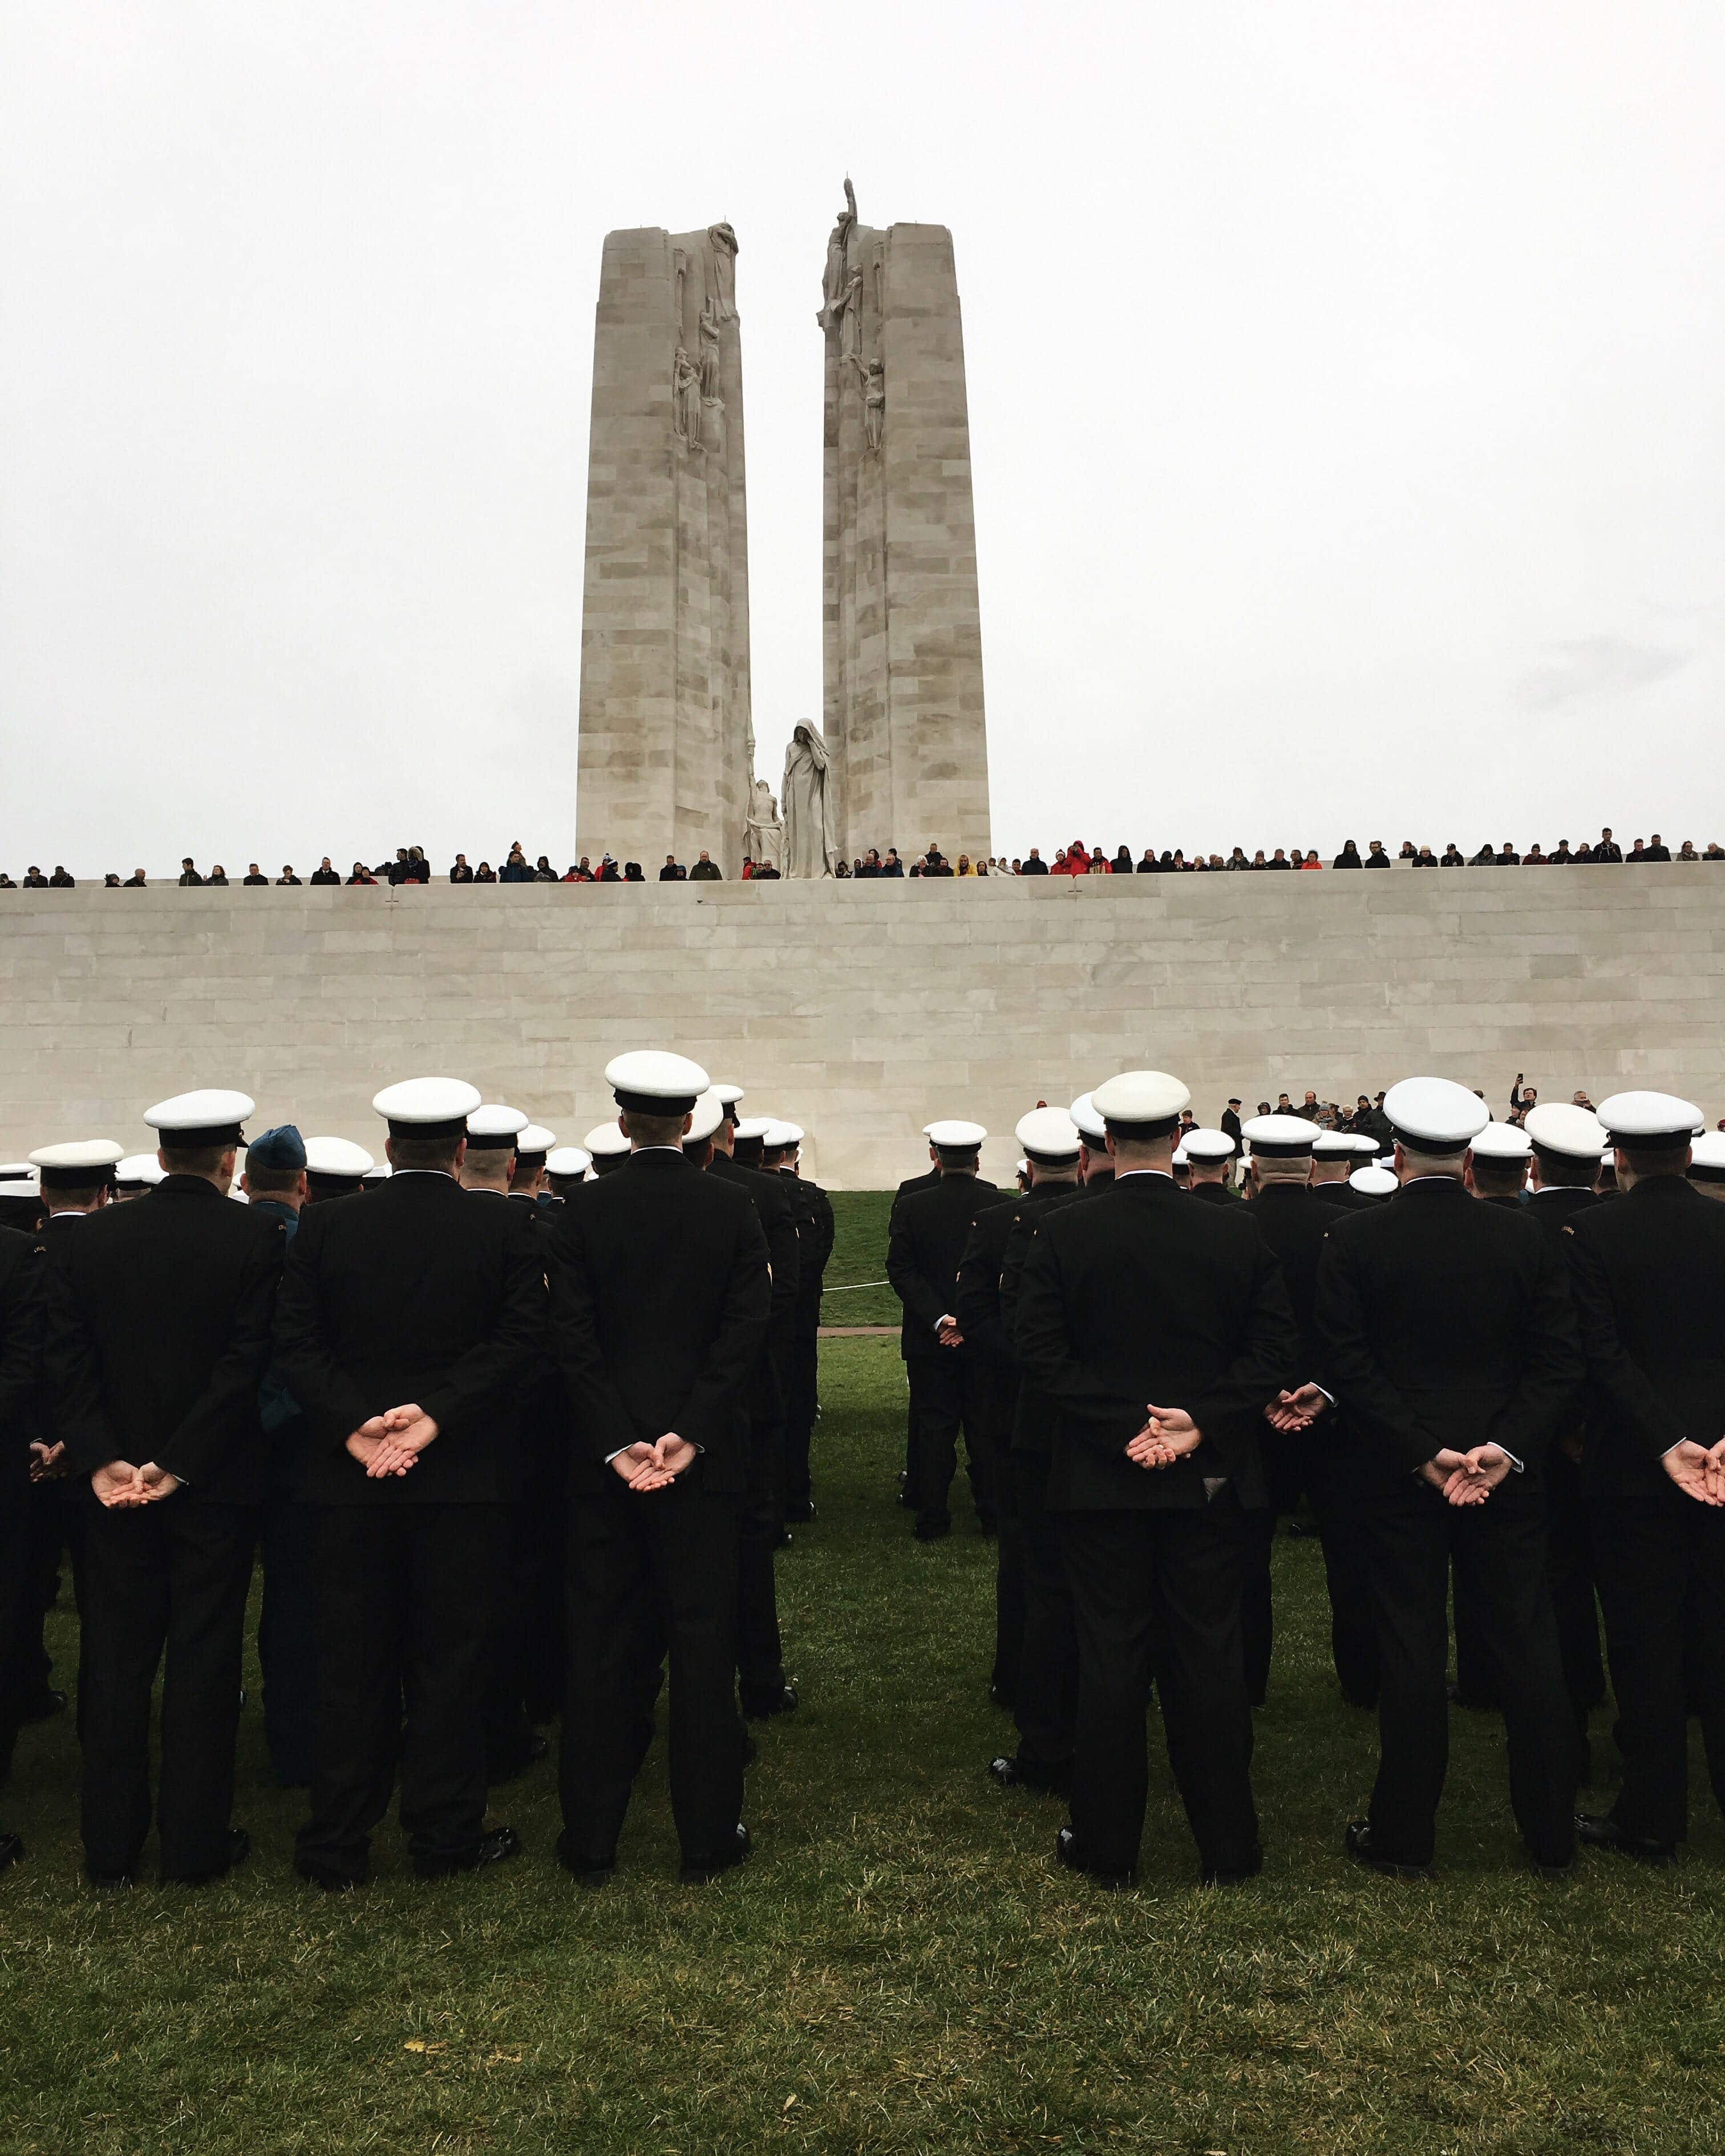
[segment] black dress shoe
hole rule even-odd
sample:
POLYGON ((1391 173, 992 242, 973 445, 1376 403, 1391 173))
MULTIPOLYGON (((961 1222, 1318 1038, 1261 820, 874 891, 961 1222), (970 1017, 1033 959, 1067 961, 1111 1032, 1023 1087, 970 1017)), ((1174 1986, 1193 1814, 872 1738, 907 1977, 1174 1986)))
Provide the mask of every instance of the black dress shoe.
POLYGON ((1538 1877, 1546 1881, 1557 1883, 1576 1876, 1576 1865, 1573 1856, 1560 1861, 1548 1861, 1529 1854, 1530 1867, 1538 1877))
POLYGON ((502 1826, 483 1832, 472 1851, 460 1856, 416 1857, 414 1861, 414 1872, 421 1880, 433 1880, 476 1871, 517 1856, 521 1846, 519 1836, 512 1827, 502 1826))
POLYGON ((807 1523, 816 1518, 816 1506, 811 1498, 788 1500, 784 1505, 782 1516, 784 1522, 791 1524, 807 1523))
POLYGON ((1676 1845, 1625 1834, 1611 1815, 1591 1815, 1577 1813, 1574 1820, 1577 1839, 1583 1847, 1616 1852, 1656 1867, 1667 1867, 1677 1862, 1676 1845))
POLYGON ((50 1719, 64 1712, 67 1704, 67 1694, 61 1690, 44 1686, 30 1694, 18 1712, 17 1720, 20 1726, 32 1725, 50 1719))
POLYGON ((1012 1687, 996 1681, 989 1685, 989 1697, 992 1704, 1003 1711, 1010 1712, 1015 1706, 1015 1693, 1012 1687))
POLYGON ((747 1718, 755 1720, 768 1718, 795 1712, 799 1705, 798 1695, 792 1684, 787 1682, 778 1689, 762 1693, 743 1693, 742 1697, 742 1712, 747 1718))
POLYGON ((487 1785, 496 1786, 513 1781, 547 1758, 550 1748, 550 1739, 543 1732, 531 1731, 523 1743, 495 1766, 488 1763, 487 1785))
POLYGON ((1126 1891, 1136 1884, 1134 1870, 1114 1871, 1097 1868, 1082 1861, 1079 1855, 1072 1829, 1069 1826, 1060 1830, 1057 1836, 1055 1855, 1057 1863, 1086 1877, 1098 1887, 1108 1891, 1126 1891))
POLYGON ((0 1832, 0 1871, 24 1858, 27 1851, 20 1835, 12 1832, 0 1832))
POLYGON ((723 1854, 711 1859, 685 1860, 680 1869, 680 1884, 689 1885, 706 1883, 746 1861, 752 1853, 752 1843, 747 1827, 740 1823, 736 1829, 734 1845, 723 1854))
POLYGON ((918 1520, 915 1530, 915 1538, 920 1542, 932 1542, 944 1538, 950 1535, 952 1523, 948 1517, 934 1520, 918 1520))
POLYGON ((352 1892, 363 1887, 367 1882, 367 1875, 363 1871, 355 1873, 347 1873, 320 1866, 303 1857, 296 1856, 294 1861, 294 1869, 300 1877, 325 1892, 331 1893, 352 1892))
POLYGON ((1040 1794, 1065 1794, 1070 1791, 1070 1763, 1047 1763, 1024 1759, 1021 1754, 998 1756, 990 1761, 987 1772, 999 1786, 1007 1789, 1023 1788, 1040 1794))
POLYGON ((1386 1856, 1375 1844, 1368 1822, 1358 1820, 1349 1823, 1345 1831, 1344 1844, 1347 1854, 1356 1862, 1381 1876, 1404 1881, 1427 1881, 1434 1876, 1433 1867, 1428 1863, 1407 1863, 1386 1856))
POLYGON ((198 1887, 216 1882, 249 1858, 251 1848, 249 1835, 244 1828, 230 1827, 226 1831, 224 1860, 218 1864, 198 1871, 184 1874, 161 1873, 162 1883, 198 1887))
POLYGON ((566 1830, 557 1838, 555 1854, 559 1863, 581 1884, 594 1887, 602 1887, 610 1880, 615 1866, 614 1852, 603 1856, 582 1853, 572 1847, 566 1830))
POLYGON ((135 1887, 137 1880, 135 1869, 107 1871, 86 1865, 85 1875, 88 1883, 98 1891, 116 1892, 128 1891, 135 1887))

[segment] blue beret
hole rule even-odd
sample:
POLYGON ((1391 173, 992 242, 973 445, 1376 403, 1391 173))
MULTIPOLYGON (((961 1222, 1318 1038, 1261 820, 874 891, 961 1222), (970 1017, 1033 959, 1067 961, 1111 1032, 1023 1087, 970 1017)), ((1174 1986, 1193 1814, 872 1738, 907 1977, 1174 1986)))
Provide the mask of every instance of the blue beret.
POLYGON ((282 1172, 294 1172, 305 1169, 307 1159, 304 1142, 297 1127, 290 1123, 265 1130, 250 1142, 247 1152, 247 1165, 282 1172))

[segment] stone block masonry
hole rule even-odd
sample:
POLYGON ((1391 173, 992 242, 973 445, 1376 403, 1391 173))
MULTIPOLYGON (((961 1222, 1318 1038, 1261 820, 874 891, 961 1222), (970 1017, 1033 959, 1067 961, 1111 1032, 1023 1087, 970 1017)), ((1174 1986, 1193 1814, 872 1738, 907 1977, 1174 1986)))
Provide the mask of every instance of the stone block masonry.
POLYGON ((624 1048, 664 1045, 748 1087, 748 1107, 804 1125, 810 1173, 833 1187, 887 1188, 924 1164, 921 1126, 941 1116, 976 1116, 990 1130, 984 1169, 1010 1182, 1014 1123, 1039 1098, 1061 1104, 1122 1067, 1168 1067, 1191 1085, 1199 1119, 1214 1123, 1231 1092, 1251 1106, 1281 1089, 1346 1100, 1422 1070, 1481 1087, 1499 1116, 1517 1070, 1548 1098, 1651 1085, 1725 1113, 1725 870, 1671 865, 1544 873, 1508 868, 1417 877, 1349 874, 747 885, 101 891, 0 892, 0 1158, 78 1135, 145 1147, 144 1106, 193 1085, 237 1085, 259 1101, 258 1127, 283 1120, 378 1147, 371 1095, 392 1079, 441 1071, 519 1106, 571 1141, 611 1112, 602 1068, 624 1048))
POLYGON ((657 228, 612 232, 604 243, 596 321, 583 624, 577 819, 577 852, 639 860, 651 875, 669 851, 688 864, 705 848, 730 875, 739 871, 752 772, 747 518, 740 332, 735 300, 736 236, 724 224, 675 235, 657 228))

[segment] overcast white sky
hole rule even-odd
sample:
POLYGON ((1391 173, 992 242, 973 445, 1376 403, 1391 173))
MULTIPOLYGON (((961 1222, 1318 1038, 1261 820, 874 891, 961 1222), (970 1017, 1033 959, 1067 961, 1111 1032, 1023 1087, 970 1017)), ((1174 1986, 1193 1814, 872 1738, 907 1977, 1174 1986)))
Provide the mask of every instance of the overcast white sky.
POLYGON ((866 222, 937 221, 953 229, 966 330, 996 844, 1202 845, 1579 837, 1598 829, 1725 840, 1725 781, 1716 746, 1725 677, 1725 13, 1714 0, 1431 0, 1431 4, 748 5, 7 0, 0 22, 0 865, 170 871, 178 859, 379 860, 399 842, 497 858, 516 834, 565 865, 572 839, 592 310, 606 229, 735 224, 747 395, 756 734, 774 785, 790 725, 820 706, 820 275, 847 169, 866 222))

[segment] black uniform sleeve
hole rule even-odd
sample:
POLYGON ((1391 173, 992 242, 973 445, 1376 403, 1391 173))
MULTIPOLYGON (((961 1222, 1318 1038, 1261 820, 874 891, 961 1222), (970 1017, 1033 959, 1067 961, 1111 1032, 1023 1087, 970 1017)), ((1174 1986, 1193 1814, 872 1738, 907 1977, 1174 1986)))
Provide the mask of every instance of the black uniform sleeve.
POLYGON ((993 1249, 991 1232, 978 1221, 973 1223, 958 1267, 954 1312, 967 1343, 1003 1362, 1010 1361, 1011 1350, 1002 1318, 999 1257, 993 1249))
POLYGON ((54 1435, 65 1445, 67 1464, 73 1472, 87 1476, 123 1455, 121 1444, 108 1416, 101 1382, 100 1362, 69 1265, 55 1264, 47 1268, 44 1296, 43 1368, 54 1435))
POLYGON ((549 1272, 552 1348, 562 1374, 578 1446, 600 1463, 638 1440, 622 1396, 607 1368, 598 1332, 592 1282, 595 1260, 588 1244, 581 1207, 567 1204, 554 1238, 549 1272))
POLYGON ((287 1253, 276 1303, 275 1323, 275 1368, 325 1441, 339 1445, 372 1416, 402 1402, 369 1401, 334 1353, 325 1332, 318 1274, 325 1208, 307 1208, 287 1253))
POLYGON ((418 1404, 439 1427, 439 1442, 462 1434, 519 1394, 539 1366, 546 1342, 547 1308, 544 1255, 531 1218, 521 1208, 511 1208, 504 1245, 502 1291, 495 1323, 486 1338, 478 1342, 424 1392, 418 1404))
MULTIPOLYGON (((1606 1272, 1591 1236, 1571 1225, 1563 1231, 1569 1262, 1569 1281, 1584 1349, 1587 1378, 1612 1416, 1656 1461, 1691 1434, 1624 1345, 1617 1327, 1615 1307, 1606 1272)), ((1697 1441, 1706 1445, 1711 1434, 1703 1432, 1697 1441)))
POLYGON ((943 1316, 952 1315, 919 1268, 914 1238, 906 1225, 906 1207, 901 1204, 895 1208, 891 1219, 886 1265, 887 1278, 911 1319, 926 1332, 932 1332, 943 1316))
POLYGON ((768 1227, 767 1240, 771 1273, 771 1318, 776 1322, 792 1316, 798 1301, 803 1268, 798 1228, 793 1205, 788 1192, 780 1191, 774 1194, 778 1201, 768 1227))
POLYGON ((815 1249, 812 1264, 805 1264, 805 1271, 819 1280, 830 1258, 835 1238, 834 1214, 829 1198, 824 1189, 811 1188, 809 1194, 814 1214, 815 1249))
POLYGON ((1060 1265, 1046 1235, 1037 1235, 1029 1243, 1019 1282, 1013 1339, 1020 1367, 1029 1381, 1050 1397, 1063 1412, 1094 1428, 1086 1432, 1099 1449, 1111 1457, 1118 1453, 1132 1434, 1144 1426, 1146 1403, 1118 1392, 1075 1358, 1066 1321, 1060 1265))
POLYGON ((1318 1268, 1314 1317, 1327 1356, 1326 1386, 1348 1413, 1354 1426, 1366 1428, 1387 1441, 1413 1473, 1445 1445, 1445 1436, 1422 1423, 1385 1375, 1373 1351, 1347 1236, 1327 1235, 1318 1268))
POLYGON ((1285 1387, 1298 1382, 1302 1344, 1279 1262, 1252 1224, 1250 1235, 1251 1278, 1242 1339, 1237 1353, 1220 1377, 1191 1399, 1158 1404, 1185 1407, 1231 1476, 1240 1474, 1258 1436, 1263 1407, 1285 1387))
POLYGON ((285 1231, 277 1221, 270 1234, 259 1237, 244 1262, 228 1340, 197 1399, 157 1451, 157 1465, 195 1487, 217 1470, 236 1435, 255 1423, 258 1389, 270 1360, 274 1314, 286 1242, 285 1231))
POLYGON ((770 1303, 768 1245, 752 1208, 740 1215, 720 1323, 703 1364, 679 1417, 678 1435, 706 1449, 725 1442, 732 1427, 737 1399, 755 1363, 768 1319, 770 1303))
POLYGON ((33 1245, 21 1254, 0 1285, 0 1441, 14 1457, 10 1466, 21 1469, 30 1440, 39 1435, 34 1414, 40 1383, 47 1260, 45 1251, 33 1245))

